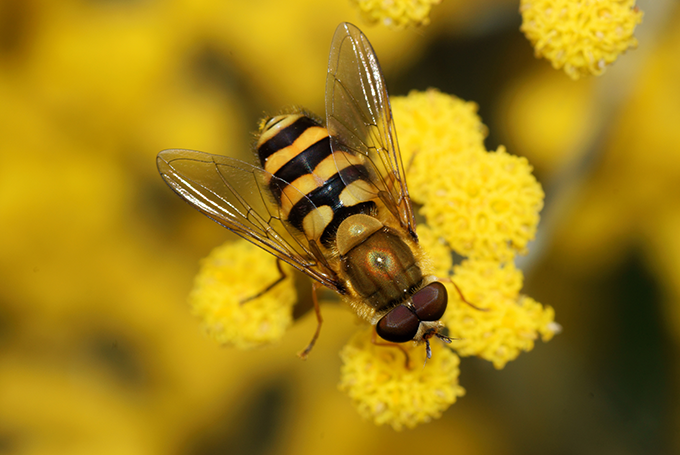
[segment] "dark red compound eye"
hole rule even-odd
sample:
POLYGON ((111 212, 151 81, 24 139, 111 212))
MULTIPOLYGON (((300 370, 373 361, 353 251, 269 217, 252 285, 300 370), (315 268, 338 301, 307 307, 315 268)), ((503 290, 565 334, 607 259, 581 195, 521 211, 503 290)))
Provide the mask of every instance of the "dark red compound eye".
POLYGON ((420 290, 413 295, 412 300, 415 311, 418 317, 421 321, 437 321, 444 315, 447 305, 448 298, 446 289, 442 283, 438 282, 433 282, 420 290))
POLYGON ((404 305, 399 305, 386 314, 378 323, 376 327, 377 334, 382 338, 389 342, 400 343, 412 340, 417 333, 420 322, 417 316, 404 305))

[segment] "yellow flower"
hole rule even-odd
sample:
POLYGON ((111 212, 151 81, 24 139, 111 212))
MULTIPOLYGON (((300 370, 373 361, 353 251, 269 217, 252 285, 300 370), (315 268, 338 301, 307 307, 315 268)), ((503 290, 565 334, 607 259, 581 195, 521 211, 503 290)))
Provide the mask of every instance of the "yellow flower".
POLYGON ((419 242, 422 248, 427 254, 432 269, 432 273, 439 277, 444 277, 449 276, 452 270, 453 260, 450 247, 445 240, 438 236, 428 225, 421 223, 417 228, 417 233, 419 238, 419 242))
MULTIPOLYGON (((502 147, 496 152, 487 152, 483 145, 486 129, 476 114, 476 106, 435 90, 393 98, 392 103, 412 197, 426 221, 417 227, 421 245, 428 257, 422 265, 446 283, 451 277, 465 294, 467 301, 487 311, 481 311, 464 302, 449 284, 449 306, 442 320, 454 339, 451 345, 462 355, 478 355, 501 368, 521 352, 531 350, 537 336, 549 340, 558 330, 552 310, 521 294, 522 274, 512 263, 514 256, 524 251, 535 232, 544 195, 525 159, 507 154, 502 147), (462 265, 453 268, 453 252, 468 258, 462 265)), ((343 350, 340 388, 349 394, 360 414, 380 425, 387 424, 398 430, 435 419, 465 391, 458 384, 458 357, 439 339, 431 339, 432 357, 425 366, 426 347, 412 343, 390 346, 379 343, 372 327, 358 333, 343 350)), ((296 298, 290 279, 250 302, 240 303, 261 291, 278 277, 274 261, 264 261, 255 247, 245 242, 228 244, 215 250, 204 263, 191 296, 194 311, 202 318, 212 336, 219 341, 243 347, 257 346, 280 338, 291 322, 291 308, 296 298), (254 271, 252 264, 262 264, 254 271)))
POLYGON ((340 354, 343 361, 340 389, 346 392, 354 402, 360 414, 378 425, 389 424, 396 430, 411 428, 438 417, 466 391, 458 385, 459 367, 459 358, 439 341, 432 344, 432 358, 425 363, 425 350, 423 346, 403 345, 404 351, 394 346, 378 346, 371 341, 372 329, 358 332, 340 354))
POLYGON ((475 355, 490 361, 499 369, 503 368, 507 362, 515 359, 521 351, 531 351, 539 334, 546 343, 561 329, 554 321, 554 310, 550 307, 543 307, 534 300, 520 293, 523 279, 521 271, 517 270, 512 262, 503 264, 488 260, 468 260, 454 268, 455 282, 461 288, 467 301, 473 302, 477 309, 460 301, 454 289, 449 289, 449 294, 458 301, 450 303, 442 321, 450 328, 450 336, 454 338, 451 345, 461 356, 475 355))
MULTIPOLYGON (((450 345, 462 356, 476 355, 492 362, 496 368, 501 368, 521 352, 531 350, 537 337, 547 341, 561 328, 554 321, 554 311, 521 294, 523 275, 511 262, 515 255, 525 251, 527 242, 533 238, 544 194, 532 174, 526 159, 508 155, 502 147, 496 152, 487 152, 482 144, 487 130, 476 114, 476 105, 433 90, 392 98, 392 105, 412 199, 422 206, 420 212, 427 219, 417 227, 421 245, 428 255, 435 274, 445 280, 451 275, 453 251, 470 259, 453 268, 453 279, 463 292, 467 301, 487 311, 481 311, 462 301, 454 287, 449 285, 449 304, 443 320, 454 339, 450 345)), ((374 346, 367 332, 357 335, 342 352, 343 365, 340 388, 349 394, 361 414, 379 424, 389 424, 396 429, 409 428, 437 417, 463 393, 457 382, 458 358, 437 339, 432 343, 433 357, 423 369, 413 366, 424 361, 425 348, 401 345, 408 353, 410 370, 406 365, 404 355, 398 348, 374 346)))
POLYGON ((214 249, 208 257, 204 259, 189 299, 195 315, 201 318, 208 334, 218 342, 233 345, 244 350, 279 341, 292 322, 292 308, 296 301, 296 293, 290 271, 284 280, 262 294, 258 295, 276 280, 279 275, 275 260, 267 257, 261 250, 245 240, 233 241, 214 249))
POLYGON ((532 168, 525 159, 507 154, 502 146, 497 152, 486 152, 483 142, 487 130, 476 114, 476 106, 432 89, 425 92, 413 92, 407 97, 393 99, 392 104, 404 160, 409 170, 407 178, 413 200, 423 205, 421 212, 436 235, 444 239, 458 254, 468 257, 491 258, 502 261, 510 260, 517 252, 524 253, 529 240, 534 237, 544 195, 542 189, 531 173, 532 168))
POLYGON ((429 22, 429 13, 432 5, 440 4, 441 0, 352 0, 359 8, 363 17, 367 22, 372 23, 380 22, 385 25, 399 28, 409 26, 427 25, 429 22))
POLYGON ((562 68, 574 80, 589 74, 600 75, 605 71, 607 65, 612 64, 622 52, 637 46, 637 41, 633 34, 636 25, 641 22, 643 13, 636 7, 634 0, 521 0, 520 9, 523 19, 521 29, 534 46, 537 57, 544 56, 551 61, 554 68, 558 69, 562 68))
POLYGON ((544 308, 533 300, 520 294, 523 278, 512 262, 515 255, 524 252, 527 244, 534 236, 544 195, 526 160, 506 153, 502 146, 497 152, 487 152, 483 145, 486 129, 476 114, 477 106, 431 89, 426 92, 411 92, 408 97, 394 97, 392 103, 402 149, 409 171, 407 177, 413 199, 422 205, 420 213, 425 216, 427 225, 419 228, 423 249, 436 253, 432 257, 436 272, 446 279, 451 266, 451 254, 442 253, 441 238, 455 252, 469 259, 454 268, 453 279, 463 293, 465 300, 487 311, 480 311, 462 301, 453 286, 449 287, 450 302, 443 320, 455 339, 452 345, 461 356, 477 355, 490 361, 499 369, 521 352, 531 350, 535 339, 540 335, 547 342, 559 329, 552 308, 544 308))

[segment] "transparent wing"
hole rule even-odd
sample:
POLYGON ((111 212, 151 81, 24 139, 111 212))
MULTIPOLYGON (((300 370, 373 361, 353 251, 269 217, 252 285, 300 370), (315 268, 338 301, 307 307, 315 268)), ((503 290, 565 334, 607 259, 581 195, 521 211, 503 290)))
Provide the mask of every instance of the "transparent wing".
MULTIPOLYGON (((376 194, 407 230, 415 237, 415 220, 406 182, 388 95, 377 57, 365 35, 353 24, 343 23, 337 28, 332 41, 326 86, 326 107, 327 127, 331 136, 331 144, 334 152, 346 149, 365 157, 365 164, 369 169, 376 194)), ((345 154, 335 153, 336 160, 344 159, 345 154)))
POLYGON ((266 181, 275 177, 262 169, 237 159, 190 150, 173 149, 160 152, 157 158, 158 170, 165 182, 182 198, 211 219, 332 289, 341 292, 341 285, 318 248, 306 241, 283 220, 278 206, 270 200, 266 181))

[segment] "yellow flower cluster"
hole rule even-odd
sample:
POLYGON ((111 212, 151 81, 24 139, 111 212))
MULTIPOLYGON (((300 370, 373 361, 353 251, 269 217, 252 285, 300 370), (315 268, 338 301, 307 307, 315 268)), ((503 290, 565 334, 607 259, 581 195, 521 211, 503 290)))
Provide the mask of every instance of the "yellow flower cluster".
POLYGON ((351 0, 357 5, 361 12, 362 16, 367 22, 372 23, 380 22, 388 26, 399 28, 407 26, 412 26, 427 25, 429 22, 429 15, 432 5, 440 4, 441 0, 351 0))
MULTIPOLYGON (((511 263, 515 255, 525 251, 527 243, 534 235, 544 195, 525 159, 509 155, 502 147, 496 152, 487 152, 483 145, 486 129, 476 114, 476 106, 434 90, 393 98, 392 103, 412 198, 427 221, 417 228, 421 245, 429 257, 429 268, 446 283, 450 297, 447 312, 442 320, 453 339, 451 346, 461 355, 475 355, 489 360, 499 369, 523 351, 529 351, 538 337, 549 340, 558 329, 552 310, 520 294, 523 274, 511 263), (447 282, 453 271, 453 278, 469 302, 485 311, 467 305, 452 284, 447 282), (453 268, 453 252, 468 259, 453 268)), ((340 386, 352 399, 361 414, 377 424, 387 424, 398 430, 412 427, 437 417, 465 391, 458 382, 459 357, 440 340, 432 340, 432 357, 424 367, 426 351, 424 346, 406 342, 398 347, 375 345, 371 328, 358 333, 340 353, 343 361, 340 386)), ((291 322, 291 308, 297 298, 290 278, 254 300, 241 303, 261 291, 278 276, 274 261, 263 261, 259 249, 246 242, 236 242, 218 248, 205 260, 190 299, 195 313, 202 318, 210 334, 220 342, 247 348, 278 340, 291 322)))
POLYGON ((194 314, 201 319, 209 335, 218 342, 231 345, 243 349, 248 349, 279 341, 292 322, 292 310, 297 298, 292 276, 289 272, 284 280, 262 294, 258 295, 276 280, 279 275, 275 260, 247 241, 240 239, 234 242, 229 242, 213 250, 209 256, 203 260, 189 299, 194 314))
POLYGON ((476 114, 477 105, 432 90, 425 92, 412 92, 407 98, 393 98, 392 105, 399 132, 399 140, 405 162, 410 164, 407 178, 412 199, 422 205, 421 214, 427 218, 427 224, 460 255, 506 261, 511 260, 517 252, 523 253, 529 240, 534 237, 544 195, 542 190, 531 173, 531 168, 525 159, 507 154, 502 146, 497 152, 487 152, 483 143, 487 130, 476 114))
POLYGON ((521 271, 517 270, 512 262, 504 263, 488 260, 466 260, 461 265, 454 267, 454 280, 461 289, 465 289, 465 298, 486 311, 480 311, 468 305, 457 303, 449 306, 443 320, 452 331, 453 340, 451 346, 462 356, 475 355, 490 361, 499 369, 503 368, 507 362, 513 360, 523 351, 529 351, 533 348, 535 339, 540 335, 543 341, 549 341, 560 328, 554 321, 554 310, 550 307, 543 308, 538 302, 520 293, 523 277, 521 271))
POLYGON ((450 249, 448 258, 442 254, 442 240, 457 254, 468 259, 454 268, 453 279, 464 294, 465 300, 487 311, 481 311, 464 303, 453 286, 449 286, 450 303, 443 319, 455 339, 452 345, 461 356, 477 355, 490 361, 499 369, 521 352, 531 350, 535 339, 540 335, 547 342, 560 328, 553 321, 555 312, 520 294, 523 274, 514 267, 512 260, 516 254, 525 252, 527 243, 534 237, 544 194, 525 159, 507 154, 502 146, 495 152, 486 152, 483 142, 487 130, 476 114, 477 106, 431 89, 426 92, 411 92, 408 97, 396 97, 391 100, 404 162, 409 163, 407 178, 413 200, 421 205, 420 213, 426 218, 427 230, 418 229, 424 251, 432 252, 436 273, 443 274, 451 270, 450 249))
POLYGON ((420 346, 381 346, 372 342, 372 328, 357 333, 343 349, 340 354, 343 361, 340 388, 350 396, 361 415, 378 425, 389 424, 396 430, 411 428, 439 417, 459 397, 464 395, 465 391, 458 383, 459 369, 459 358, 441 343, 434 343, 432 347, 432 358, 425 363, 425 350, 420 346))
POLYGON ((633 35, 635 27, 641 22, 643 13, 635 6, 635 0, 521 0, 520 9, 523 19, 521 29, 532 44, 538 57, 543 56, 552 62, 553 68, 562 69, 574 80, 589 74, 600 75, 605 71, 607 65, 612 64, 624 51, 637 46, 637 40, 633 35))

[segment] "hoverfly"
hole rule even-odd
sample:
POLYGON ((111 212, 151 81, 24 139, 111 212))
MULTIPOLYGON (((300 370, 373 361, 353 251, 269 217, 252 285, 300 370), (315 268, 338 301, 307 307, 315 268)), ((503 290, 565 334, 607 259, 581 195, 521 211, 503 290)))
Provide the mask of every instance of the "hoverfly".
MULTIPOLYGON (((260 165, 254 165, 232 158, 188 150, 164 150, 158 154, 157 165, 162 178, 181 197, 211 219, 306 274, 314 280, 314 292, 322 285, 340 294, 359 316, 373 325, 378 336, 390 343, 425 342, 428 359, 431 355, 429 339, 435 336, 447 342, 449 338, 440 333, 444 326, 440 320, 447 307, 447 291, 443 284, 426 272, 424 254, 418 242, 415 220, 384 79, 375 53, 365 35, 353 24, 343 23, 337 28, 332 41, 326 85, 326 125, 305 112, 278 115, 261 122, 256 148, 260 165)), ((312 292, 318 323, 314 337, 300 356, 306 357, 319 335, 322 320, 316 295, 312 292)))

